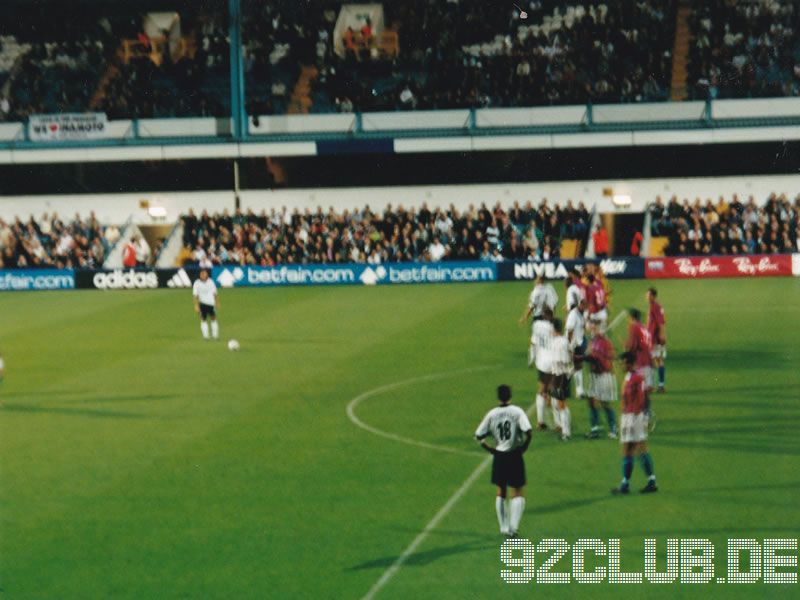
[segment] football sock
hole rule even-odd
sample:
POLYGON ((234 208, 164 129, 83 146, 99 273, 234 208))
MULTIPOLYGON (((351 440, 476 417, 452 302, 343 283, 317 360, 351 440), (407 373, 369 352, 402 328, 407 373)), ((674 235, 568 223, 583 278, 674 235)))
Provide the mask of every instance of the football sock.
POLYGON ((556 399, 551 397, 551 407, 553 415, 553 419, 556 427, 561 427, 560 418, 560 412, 558 408, 558 404, 556 399))
POLYGON ((622 485, 627 486, 633 470, 633 457, 625 456, 622 460, 622 468, 623 474, 622 485))
POLYGON ((510 506, 510 533, 517 533, 519 526, 525 507, 525 498, 522 496, 518 496, 511 499, 509 504, 510 506))
POLYGON ((211 329, 212 337, 217 340, 219 333, 219 326, 217 321, 212 321, 211 324, 211 329))
POLYGON ((659 388, 660 387, 664 387, 665 383, 665 367, 666 366, 662 365, 658 367, 659 388))
POLYGON ((208 339, 209 337, 209 327, 207 322, 205 321, 201 321, 201 330, 203 338, 208 339))
POLYGON ((608 423, 609 431, 616 431, 616 427, 615 414, 613 409, 609 405, 605 405, 604 409, 608 423))
POLYGON ((574 374, 575 383, 576 389, 576 397, 582 397, 584 392, 583 387, 583 371, 577 370, 574 374))
POLYGON ((545 406, 545 397, 541 394, 536 394, 536 413, 537 423, 544 423, 545 406))
POLYGON ((589 404, 589 409, 590 423, 592 431, 596 431, 599 427, 599 413, 597 409, 591 401, 589 404))
POLYGON ((496 512, 499 525, 500 529, 500 532, 504 534, 508 532, 509 525, 508 522, 508 514, 506 510, 506 503, 504 498, 497 496, 496 499, 496 512))
POLYGON ((649 452, 647 452, 640 455, 640 463, 645 472, 650 480, 655 480, 653 460, 649 452))
POLYGON ((561 418, 562 432, 564 436, 571 437, 571 413, 569 408, 565 407, 561 412, 561 418))

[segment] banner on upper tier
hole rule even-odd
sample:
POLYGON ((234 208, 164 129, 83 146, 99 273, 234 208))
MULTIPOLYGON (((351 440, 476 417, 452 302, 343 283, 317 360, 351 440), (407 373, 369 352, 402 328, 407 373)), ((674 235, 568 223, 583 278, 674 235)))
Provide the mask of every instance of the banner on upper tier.
POLYGON ((629 258, 608 258, 596 260, 582 259, 557 259, 545 261, 505 261, 497 264, 498 280, 504 281, 523 280, 534 280, 541 275, 546 279, 565 279, 569 271, 589 263, 599 264, 606 276, 611 279, 634 278, 644 278, 644 259, 636 257, 629 258))
POLYGON ((757 255, 694 257, 665 257, 646 259, 646 278, 687 278, 746 277, 791 276, 793 270, 791 254, 782 255, 757 255))
POLYGON ((63 290, 75 288, 74 270, 69 269, 9 269, 0 271, 0 291, 22 291, 45 290, 63 290))
POLYGON ((447 262, 443 263, 389 263, 377 265, 364 264, 308 265, 284 265, 273 267, 243 266, 233 266, 215 267, 212 272, 213 280, 223 288, 255 286, 260 287, 311 285, 369 285, 465 282, 491 282, 497 280, 497 269, 495 263, 481 262, 447 262))
POLYGON ((65 113, 57 114, 31 115, 28 120, 28 133, 31 141, 44 142, 75 141, 104 139, 108 137, 108 122, 106 113, 65 113))

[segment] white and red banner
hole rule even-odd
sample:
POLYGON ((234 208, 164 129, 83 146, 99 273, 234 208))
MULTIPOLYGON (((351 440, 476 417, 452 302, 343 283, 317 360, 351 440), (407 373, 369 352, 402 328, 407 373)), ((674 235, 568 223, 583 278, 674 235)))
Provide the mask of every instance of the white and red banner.
POLYGON ((696 257, 671 257, 647 258, 645 266, 646 278, 686 278, 745 277, 792 276, 792 256, 788 254, 781 255, 751 255, 696 257))
POLYGON ((28 131, 30 140, 40 142, 74 141, 103 139, 108 137, 107 117, 106 113, 62 113, 64 114, 30 115, 28 123, 28 131))

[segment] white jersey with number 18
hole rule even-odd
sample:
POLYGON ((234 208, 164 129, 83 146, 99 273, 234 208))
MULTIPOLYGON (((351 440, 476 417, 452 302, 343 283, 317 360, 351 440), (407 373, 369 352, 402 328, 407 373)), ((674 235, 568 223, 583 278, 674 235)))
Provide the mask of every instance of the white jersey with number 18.
POLYGON ((528 416, 520 407, 510 404, 505 406, 498 406, 489 411, 475 432, 475 436, 480 440, 490 436, 495 439, 495 447, 498 451, 507 452, 513 450, 524 443, 524 433, 532 430, 528 416))

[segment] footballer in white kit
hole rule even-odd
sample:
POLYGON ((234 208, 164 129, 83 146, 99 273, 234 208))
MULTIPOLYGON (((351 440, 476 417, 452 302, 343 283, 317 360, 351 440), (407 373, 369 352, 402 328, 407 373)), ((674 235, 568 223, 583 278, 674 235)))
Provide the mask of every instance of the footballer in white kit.
POLYGON ((534 319, 542 318, 545 307, 554 312, 558 301, 558 296, 553 286, 545 281, 544 276, 540 274, 537 278, 533 289, 530 294, 527 308, 522 320, 526 321, 532 314, 534 319))
POLYGON ((475 437, 486 451, 493 455, 491 482, 497 486, 495 506, 501 533, 505 535, 516 536, 525 506, 524 489, 526 477, 523 455, 529 446, 532 436, 531 424, 525 412, 519 407, 511 404, 511 388, 507 385, 500 385, 497 389, 498 406, 488 412, 476 430, 475 437), (506 494, 510 486, 512 498, 506 507, 506 494), (495 439, 494 447, 487 445, 486 440, 489 436, 495 439))
POLYGON ((203 338, 209 340, 209 321, 211 337, 215 340, 219 338, 219 328, 217 320, 216 311, 219 307, 219 298, 216 285, 210 278, 207 270, 204 269, 200 271, 199 279, 194 282, 193 287, 193 297, 195 308, 195 312, 199 314, 201 322, 201 330, 203 338))
POLYGON ((552 378, 550 388, 551 401, 556 429, 561 431, 561 437, 564 442, 571 438, 571 414, 566 402, 569 395, 569 380, 574 369, 573 364, 573 358, 567 338, 563 333, 563 324, 559 318, 553 321, 554 336, 551 341, 550 347, 552 366, 552 378))
POLYGON ((552 322, 552 311, 547 307, 543 312, 543 318, 533 321, 530 349, 529 365, 535 365, 538 373, 538 388, 536 398, 536 407, 537 429, 542 430, 548 429, 544 419, 545 408, 550 402, 550 387, 552 376, 552 354, 550 348, 554 333, 552 322))
POLYGON ((585 334, 585 319, 584 314, 586 310, 586 302, 581 296, 576 304, 572 306, 567 317, 566 326, 566 332, 570 350, 572 352, 575 370, 574 375, 576 390, 576 397, 584 397, 583 376, 583 357, 586 353, 587 347, 587 340, 585 334))

